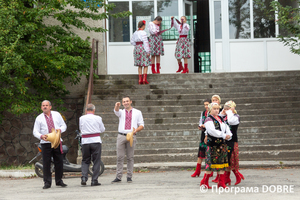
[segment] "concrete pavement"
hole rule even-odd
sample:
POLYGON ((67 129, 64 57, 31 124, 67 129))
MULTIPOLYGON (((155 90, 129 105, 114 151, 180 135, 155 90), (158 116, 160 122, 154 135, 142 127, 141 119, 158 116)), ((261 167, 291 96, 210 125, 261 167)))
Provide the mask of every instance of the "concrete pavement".
MULTIPOLYGON (((85 199, 89 200, 96 199, 156 199, 154 200, 176 199, 185 200, 206 198, 213 199, 231 199, 235 198, 240 200, 266 199, 264 200, 273 199, 287 199, 291 200, 295 199, 299 199, 300 189, 300 168, 274 169, 263 168, 265 169, 243 169, 239 171, 245 176, 245 180, 237 186, 231 186, 225 191, 216 189, 216 184, 211 182, 212 178, 210 180, 210 184, 215 190, 200 191, 199 184, 203 176, 203 171, 199 178, 191 178, 192 171, 182 170, 173 171, 151 170, 147 173, 134 173, 132 183, 126 183, 126 175, 124 175, 121 183, 115 184, 110 183, 115 177, 115 170, 105 170, 104 174, 100 176, 99 181, 102 185, 97 187, 85 186, 80 186, 80 175, 67 176, 63 180, 69 187, 63 188, 52 185, 51 189, 42 190, 43 182, 42 178, 0 178, 0 200, 20 199, 41 200, 65 199, 80 200, 85 199)), ((231 177, 233 185, 236 182, 233 173, 231 177)), ((90 180, 87 182, 90 184, 90 180)))

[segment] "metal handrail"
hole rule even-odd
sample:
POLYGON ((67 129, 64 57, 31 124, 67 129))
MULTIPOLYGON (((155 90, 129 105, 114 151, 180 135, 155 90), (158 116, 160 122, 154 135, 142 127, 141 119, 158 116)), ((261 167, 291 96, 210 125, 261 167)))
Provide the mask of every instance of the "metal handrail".
POLYGON ((97 67, 95 71, 93 65, 95 58, 95 47, 94 45, 96 41, 96 56, 97 62, 98 60, 98 46, 99 40, 93 38, 92 41, 92 50, 91 61, 90 70, 89 79, 87 95, 85 109, 90 102, 91 104, 91 97, 93 94, 93 77, 96 70, 96 74, 98 74, 98 62, 97 63, 97 67))

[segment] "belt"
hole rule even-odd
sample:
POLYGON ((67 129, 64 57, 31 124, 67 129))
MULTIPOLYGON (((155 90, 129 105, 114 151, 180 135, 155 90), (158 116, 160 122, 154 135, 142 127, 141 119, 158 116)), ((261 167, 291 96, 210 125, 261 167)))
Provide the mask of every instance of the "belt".
POLYGON ((178 37, 182 38, 186 38, 188 36, 186 35, 181 35, 178 37))
POLYGON ((127 134, 122 133, 118 133, 121 135, 126 136, 127 134))
POLYGON ((136 42, 136 45, 140 45, 144 43, 142 42, 136 42))
POLYGON ((99 137, 100 135, 100 133, 95 133, 93 134, 86 134, 82 135, 82 138, 88 138, 95 137, 99 137))

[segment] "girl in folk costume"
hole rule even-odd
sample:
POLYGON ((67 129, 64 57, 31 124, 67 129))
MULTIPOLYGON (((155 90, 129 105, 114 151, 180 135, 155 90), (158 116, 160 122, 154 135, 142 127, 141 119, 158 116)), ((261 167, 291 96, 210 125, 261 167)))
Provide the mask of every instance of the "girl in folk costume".
POLYGON ((146 32, 144 31, 146 23, 146 21, 142 20, 144 21, 139 21, 138 25, 138 29, 133 35, 131 39, 131 44, 135 46, 134 49, 134 65, 140 67, 138 68, 139 78, 139 84, 150 84, 147 80, 147 75, 148 67, 150 64, 150 50, 146 32), (143 68, 144 66, 144 75, 142 75, 143 68))
POLYGON ((224 108, 219 116, 223 117, 224 121, 228 124, 233 135, 231 140, 227 141, 228 151, 229 169, 228 167, 225 173, 225 184, 227 184, 231 185, 230 173, 231 169, 235 175, 236 179, 236 181, 235 185, 239 184, 244 177, 239 171, 239 152, 238 143, 237 130, 240 122, 240 118, 236 110, 236 106, 235 102, 231 101, 229 101, 225 103, 224 108))
POLYGON ((205 135, 205 127, 204 123, 208 115, 208 106, 211 102, 211 100, 207 99, 208 100, 204 100, 204 102, 205 110, 201 113, 201 117, 200 117, 198 129, 202 131, 201 134, 200 142, 199 146, 198 155, 198 159, 196 169, 194 173, 194 174, 191 175, 191 177, 195 177, 200 175, 201 171, 201 164, 202 162, 205 158, 206 146, 207 148, 205 141, 204 143, 205 135))
POLYGON ((164 49, 162 37, 160 33, 160 25, 162 21, 162 17, 158 16, 153 20, 155 21, 151 22, 150 22, 148 27, 150 35, 149 40, 150 45, 151 63, 151 69, 153 74, 158 73, 159 75, 160 71, 160 58, 161 54, 163 57, 164 53, 164 49), (155 71, 155 59, 156 61, 156 65, 157 71, 155 71))
POLYGON ((208 105, 210 114, 207 118, 204 123, 207 133, 207 140, 206 159, 205 168, 206 172, 203 179, 201 180, 200 185, 204 185, 205 187, 210 188, 208 181, 212 170, 217 171, 219 175, 219 179, 218 186, 219 187, 227 188, 225 184, 225 178, 224 171, 228 166, 227 147, 226 140, 230 140, 232 136, 231 132, 228 125, 224 122, 222 118, 218 116, 220 107, 218 103, 212 103, 208 105))
POLYGON ((175 55, 176 60, 177 58, 179 68, 176 72, 188 73, 189 72, 188 67, 188 63, 187 59, 191 58, 190 44, 188 39, 187 36, 190 29, 189 25, 186 23, 187 21, 186 17, 184 16, 181 17, 181 23, 172 16, 171 19, 172 19, 172 23, 174 23, 174 27, 178 30, 179 34, 179 38, 176 44, 175 55), (184 68, 183 68, 182 64, 181 59, 184 59, 184 68))

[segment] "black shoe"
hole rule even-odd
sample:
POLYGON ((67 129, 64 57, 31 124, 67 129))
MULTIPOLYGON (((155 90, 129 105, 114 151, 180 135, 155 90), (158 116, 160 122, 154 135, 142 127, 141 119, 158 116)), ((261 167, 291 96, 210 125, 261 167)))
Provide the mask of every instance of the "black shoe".
POLYGON ((127 177, 127 182, 130 183, 132 182, 132 179, 127 177))
POLYGON ((111 182, 112 184, 115 183, 120 183, 121 181, 121 180, 117 178, 111 182))
POLYGON ((62 182, 64 181, 60 181, 59 183, 56 183, 56 186, 66 187, 68 185, 62 182))
POLYGON ((96 180, 97 181, 92 181, 91 184, 91 186, 100 186, 102 184, 100 183, 96 180))
POLYGON ((81 180, 81 185, 86 185, 87 179, 84 177, 82 177, 81 180))
POLYGON ((47 189, 51 187, 51 185, 45 184, 43 187, 43 189, 47 189))

